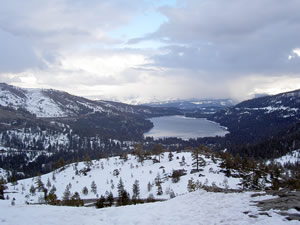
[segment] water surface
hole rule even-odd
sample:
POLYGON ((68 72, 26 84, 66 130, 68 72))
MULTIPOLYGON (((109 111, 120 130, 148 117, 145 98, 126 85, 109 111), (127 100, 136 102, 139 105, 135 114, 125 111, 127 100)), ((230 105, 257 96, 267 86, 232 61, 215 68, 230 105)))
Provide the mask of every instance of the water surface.
POLYGON ((176 137, 184 139, 196 138, 201 137, 207 137, 224 136, 228 133, 227 129, 221 126, 217 123, 210 121, 204 118, 190 118, 182 116, 166 116, 164 117, 159 117, 149 119, 153 122, 154 126, 150 131, 144 134, 145 137, 149 136, 155 139, 167 137, 176 137))

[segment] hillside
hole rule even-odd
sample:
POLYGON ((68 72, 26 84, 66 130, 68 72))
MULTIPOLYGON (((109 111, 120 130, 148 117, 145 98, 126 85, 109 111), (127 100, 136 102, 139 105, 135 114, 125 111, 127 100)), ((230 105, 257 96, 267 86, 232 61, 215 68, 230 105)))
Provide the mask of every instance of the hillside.
POLYGON ((155 108, 147 106, 134 106, 121 103, 106 101, 93 101, 85 98, 72 95, 65 92, 49 89, 27 89, 1 83, 0 84, 0 157, 2 166, 6 169, 17 172, 21 169, 27 175, 33 176, 38 171, 43 173, 53 169, 53 164, 61 157, 66 161, 76 157, 83 159, 84 155, 88 153, 91 157, 96 158, 100 153, 113 155, 129 149, 132 142, 143 140, 143 134, 151 129, 154 125, 146 118, 158 116, 179 114, 178 110, 166 108, 155 108), (47 166, 41 167, 42 163, 47 166))
POLYGON ((267 96, 253 99, 242 102, 232 107, 225 109, 224 108, 208 118, 219 123, 224 126, 228 127, 230 133, 227 138, 227 139, 235 144, 245 144, 259 141, 266 137, 269 137, 276 134, 281 131, 288 129, 298 121, 300 117, 300 90, 289 92, 271 96, 267 96))
POLYGON ((76 117, 91 114, 97 112, 101 113, 118 115, 124 113, 152 117, 161 115, 178 113, 178 110, 163 108, 156 108, 144 106, 137 106, 121 103, 109 101, 94 101, 81 97, 72 95, 66 92, 50 89, 29 89, 21 88, 3 83, 0 83, 0 105, 17 109, 23 109, 28 111, 38 117, 76 117))
MULTIPOLYGON (((174 153, 172 161, 169 162, 168 153, 161 154, 161 163, 154 163, 152 159, 147 159, 143 162, 138 162, 138 157, 129 154, 127 160, 120 157, 111 157, 106 159, 94 160, 90 162, 80 162, 67 165, 63 168, 41 176, 41 180, 45 187, 49 189, 54 185, 56 189, 56 195, 61 198, 67 186, 71 184, 70 192, 79 192, 83 199, 94 199, 111 191, 115 197, 118 195, 117 185, 122 178, 125 188, 132 197, 132 187, 135 180, 139 180, 140 190, 140 198, 147 199, 151 193, 155 198, 162 199, 169 199, 172 191, 176 196, 188 193, 187 185, 189 180, 193 178, 194 182, 198 181, 206 185, 216 185, 223 188, 229 188, 238 189, 242 188, 240 179, 231 177, 226 178, 225 173, 221 171, 220 165, 221 161, 216 159, 215 164, 210 157, 205 158, 206 164, 202 169, 203 171, 190 174, 192 169, 193 170, 191 152, 184 152, 180 153, 174 153), (172 181, 172 176, 173 170, 182 170, 184 173, 177 182, 172 181), (157 179, 161 180, 162 194, 160 195, 157 194, 157 187, 155 184, 157 179), (91 192, 91 184, 94 180, 98 188, 96 193, 91 192), (88 192, 85 196, 82 191, 84 187, 88 187, 88 192), (151 184, 150 191, 147 183, 151 184), (49 179, 50 185, 47 185, 49 179)), ((37 183, 38 177, 34 177, 18 181, 18 185, 14 186, 10 186, 8 192, 14 192, 16 189, 18 193, 13 194, 9 194, 17 199, 18 202, 23 203, 27 194, 31 197, 26 200, 32 203, 37 203, 43 193, 37 191, 36 195, 32 196, 30 190, 31 185, 37 187, 37 183)))
MULTIPOLYGON (((280 215, 281 211, 270 209, 264 212, 255 204, 259 201, 274 199, 275 197, 256 192, 243 192, 242 177, 235 176, 226 176, 224 169, 221 165, 223 161, 208 154, 202 155, 206 165, 201 167, 200 171, 192 173, 192 161, 191 152, 174 153, 171 161, 168 153, 161 154, 161 163, 154 160, 157 156, 148 157, 145 161, 139 162, 137 157, 131 154, 126 157, 114 157, 70 164, 42 176, 17 181, 17 183, 9 183, 4 196, 9 199, 0 201, 0 210, 7 212, 0 215, 0 221, 15 225, 23 224, 25 217, 27 222, 33 225, 40 224, 40 218, 45 216, 44 224, 66 224, 153 224, 154 220, 156 224, 238 224, 297 224, 297 221, 288 221, 285 216, 280 215), (138 198, 145 199, 163 199, 167 201, 101 209, 96 209, 92 207, 75 207, 38 205, 44 203, 45 192, 38 189, 42 187, 53 190, 59 199, 64 198, 67 188, 73 195, 76 191, 85 202, 86 206, 91 206, 102 195, 107 196, 107 192, 112 192, 114 197, 118 198, 118 185, 122 179, 125 190, 133 197, 133 184, 138 181, 140 192, 138 198), (175 182, 172 175, 174 170, 185 172, 175 182), (200 186, 192 190, 187 188, 190 182, 200 186), (212 190, 223 190, 218 193, 204 191, 205 187, 212 190), (161 194, 159 194, 158 182, 161 187, 161 194), (83 192, 86 186, 87 192, 83 192), (96 185, 92 187, 94 181, 96 185)), ((295 209, 289 209, 286 215, 299 215, 295 209)), ((266 183, 266 187, 271 184, 266 183)))

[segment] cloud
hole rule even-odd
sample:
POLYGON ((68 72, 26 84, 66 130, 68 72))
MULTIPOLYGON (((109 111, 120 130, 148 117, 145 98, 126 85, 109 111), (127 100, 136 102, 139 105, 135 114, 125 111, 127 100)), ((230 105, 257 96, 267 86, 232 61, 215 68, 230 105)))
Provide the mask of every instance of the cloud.
POLYGON ((300 2, 296 0, 283 1, 279 0, 176 0, 153 1, 125 0, 100 1, 96 0, 49 0, 45 1, 31 0, 25 1, 11 0, 2 4, 0 10, 0 81, 25 87, 54 88, 85 96, 98 96, 126 101, 132 98, 142 101, 147 101, 151 98, 162 99, 187 98, 215 98, 232 97, 239 100, 246 99, 258 93, 271 93, 299 88, 300 54, 300 2), (133 32, 146 33, 139 37, 133 32), (154 15, 161 15, 153 20, 154 15))
POLYGON ((3 63, 1 66, 0 72, 17 71, 28 68, 38 67, 43 64, 48 62, 49 58, 53 60, 60 55, 60 51, 68 49, 88 48, 93 46, 116 44, 119 40, 112 39, 108 34, 109 31, 128 23, 140 11, 142 6, 137 0, 133 0, 129 2, 124 0, 100 1, 93 0, 89 1, 79 0, 54 0, 42 1, 32 0, 24 1, 12 0, 2 4, 0 10, 0 49, 5 50, 0 52, 0 58, 3 63))
MULTIPOLYGON (((153 58, 158 65, 175 68, 193 68, 210 72, 224 72, 228 77, 228 73, 243 76, 246 74, 261 73, 272 75, 276 74, 280 75, 288 73, 298 75, 300 68, 300 61, 299 57, 289 60, 288 59, 295 49, 300 48, 300 17, 299 13, 300 6, 300 2, 296 0, 281 1, 279 0, 264 0, 242 1, 230 0, 226 1, 220 0, 201 1, 191 0, 186 2, 186 7, 164 7, 160 10, 169 20, 162 25, 158 31, 147 36, 148 39, 157 39, 169 43, 166 54, 159 55, 153 58)), ((135 42, 140 39, 134 39, 135 42)))
POLYGON ((19 38, 8 33, 0 29, 0 72, 18 72, 22 71, 27 68, 33 67, 43 67, 44 65, 37 54, 30 41, 19 38))

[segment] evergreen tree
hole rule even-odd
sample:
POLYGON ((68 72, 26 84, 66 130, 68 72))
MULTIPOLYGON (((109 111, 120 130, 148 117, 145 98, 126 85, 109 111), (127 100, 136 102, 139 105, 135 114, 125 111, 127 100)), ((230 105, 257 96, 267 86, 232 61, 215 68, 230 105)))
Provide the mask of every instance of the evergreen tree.
POLYGON ((189 181, 188 179, 188 183, 187 188, 189 192, 197 191, 196 190, 196 185, 192 177, 189 181))
POLYGON ((56 177, 54 171, 52 174, 52 179, 55 183, 56 180, 56 177))
POLYGON ((117 186, 118 190, 118 197, 121 198, 123 193, 125 189, 124 190, 124 185, 122 180, 121 177, 117 186))
POLYGON ((88 195, 88 189, 85 185, 85 187, 83 187, 82 192, 84 195, 88 195))
POLYGON ((100 197, 96 202, 96 208, 104 208, 105 206, 106 199, 105 198, 102 194, 100 197))
POLYGON ((35 195, 36 191, 35 187, 32 185, 31 184, 30 190, 29 190, 32 196, 35 195))
POLYGON ((119 205, 126 205, 130 204, 130 197, 129 193, 125 190, 122 192, 122 196, 119 203, 122 203, 119 205))
POLYGON ((158 159, 159 163, 161 159, 161 154, 163 153, 163 149, 161 144, 158 144, 154 145, 154 146, 152 150, 153 154, 157 155, 159 157, 159 161, 158 159))
POLYGON ((93 165, 92 160, 91 161, 89 154, 88 156, 87 152, 85 158, 84 163, 88 170, 89 170, 92 165, 93 165))
POLYGON ((135 181, 132 188, 133 195, 132 198, 135 199, 139 199, 140 195, 140 191, 139 182, 140 181, 136 180, 135 181))
POLYGON ((160 175, 158 172, 157 175, 155 179, 155 185, 157 186, 162 182, 161 179, 160 175))
POLYGON ((141 162, 145 161, 144 160, 144 154, 143 145, 139 143, 139 144, 134 145, 134 147, 133 154, 134 154, 138 157, 138 161, 141 162))
POLYGON ((49 178, 48 178, 46 186, 48 187, 46 188, 51 188, 51 183, 49 178))
POLYGON ((50 193, 55 193, 56 192, 56 188, 54 184, 52 187, 53 188, 51 188, 49 193, 52 194, 50 193))
POLYGON ((7 187, 6 186, 6 182, 3 177, 0 177, 0 199, 4 199, 3 200, 5 199, 4 195, 4 191, 7 187))
POLYGON ((110 191, 107 197, 108 205, 108 206, 112 206, 113 205, 114 199, 112 192, 110 191))
POLYGON ((185 158, 186 157, 182 156, 182 161, 183 165, 185 162, 185 158))
POLYGON ((69 185, 67 185, 65 190, 63 194, 62 200, 62 204, 64 205, 68 205, 71 197, 71 193, 70 190, 69 185))
POLYGON ((120 179, 117 187, 118 189, 118 196, 117 205, 121 206, 122 205, 126 205, 130 203, 130 197, 129 193, 125 190, 123 182, 121 178, 120 179))
POLYGON ((162 187, 160 183, 157 185, 157 195, 162 195, 163 193, 162 187))
POLYGON ((168 157, 169 161, 172 161, 174 156, 171 151, 170 153, 169 151, 168 157))
POLYGON ((78 206, 83 206, 84 204, 83 199, 82 201, 78 192, 76 192, 72 195, 70 203, 71 206, 75 206, 80 207, 78 206))
POLYGON ((150 192, 152 188, 152 186, 150 182, 150 180, 147 185, 147 189, 149 193, 150 192))
POLYGON ((96 181, 92 181, 91 186, 91 192, 94 192, 92 193, 97 194, 97 186, 95 182, 96 181))
POLYGON ((204 159, 200 156, 200 154, 203 149, 203 147, 201 146, 197 148, 195 148, 193 149, 192 156, 193 162, 192 164, 195 168, 196 166, 196 171, 199 171, 199 167, 202 167, 206 165, 206 163, 204 159))
POLYGON ((41 176, 38 176, 36 183, 38 191, 43 191, 44 189, 44 185, 41 179, 41 176))
POLYGON ((49 193, 46 200, 48 204, 53 205, 57 205, 58 203, 57 199, 57 195, 53 192, 54 193, 49 193))

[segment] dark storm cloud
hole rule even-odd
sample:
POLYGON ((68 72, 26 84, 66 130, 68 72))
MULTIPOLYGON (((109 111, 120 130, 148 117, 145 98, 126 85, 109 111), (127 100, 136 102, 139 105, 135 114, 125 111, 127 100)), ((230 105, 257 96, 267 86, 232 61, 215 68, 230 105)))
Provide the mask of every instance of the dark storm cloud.
MULTIPOLYGON (((186 2, 186 6, 182 8, 163 7, 160 11, 168 18, 168 22, 163 24, 158 31, 148 36, 147 39, 154 39, 164 41, 168 46, 164 48, 163 54, 158 55, 153 58, 157 65, 175 68, 179 67, 192 69, 203 70, 209 72, 220 72, 244 75, 248 73, 280 74, 285 73, 293 73, 297 74, 300 70, 300 62, 299 57, 295 57, 290 60, 288 59, 294 49, 300 48, 300 1, 296 0, 289 0, 285 1, 277 0, 253 0, 249 1, 243 0, 191 0, 186 2)), ((138 41, 138 39, 132 41, 138 41)))

